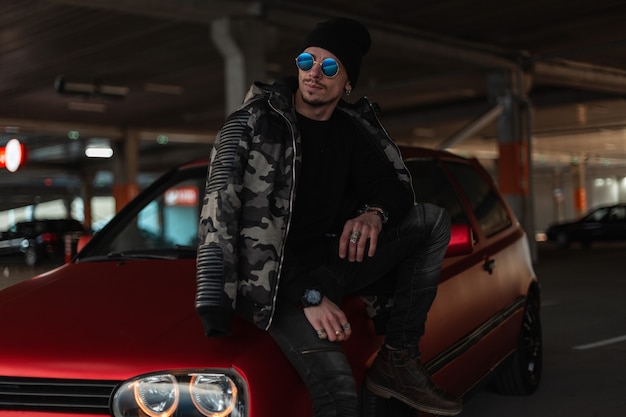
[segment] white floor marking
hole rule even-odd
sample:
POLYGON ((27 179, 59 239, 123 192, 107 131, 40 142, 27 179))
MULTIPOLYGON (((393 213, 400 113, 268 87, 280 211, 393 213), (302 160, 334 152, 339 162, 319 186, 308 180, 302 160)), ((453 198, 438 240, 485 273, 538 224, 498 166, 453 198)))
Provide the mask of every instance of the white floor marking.
POLYGON ((622 335, 624 336, 621 336, 592 343, 583 345, 574 346, 573 349, 576 350, 584 350, 591 349, 608 345, 621 342, 626 340, 626 335, 622 335))

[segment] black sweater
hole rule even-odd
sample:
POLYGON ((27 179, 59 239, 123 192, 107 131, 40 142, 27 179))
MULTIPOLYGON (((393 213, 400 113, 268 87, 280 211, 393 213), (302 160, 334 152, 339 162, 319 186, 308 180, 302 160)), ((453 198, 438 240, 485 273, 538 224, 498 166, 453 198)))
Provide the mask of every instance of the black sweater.
MULTIPOLYGON (((336 111, 329 121, 317 121, 298 115, 299 130, 302 138, 302 169, 299 174, 292 220, 287 241, 286 261, 290 268, 296 267, 301 271, 312 271, 326 260, 328 253, 329 237, 340 235, 346 220, 357 216, 357 210, 366 204, 383 208, 388 212, 391 223, 402 218, 412 203, 412 195, 400 182, 392 168, 361 136, 356 125, 340 112, 336 111)), ((298 300, 305 289, 321 285, 316 277, 299 273, 295 283, 295 277, 286 277, 288 282, 283 282, 282 295, 292 300, 298 300)))

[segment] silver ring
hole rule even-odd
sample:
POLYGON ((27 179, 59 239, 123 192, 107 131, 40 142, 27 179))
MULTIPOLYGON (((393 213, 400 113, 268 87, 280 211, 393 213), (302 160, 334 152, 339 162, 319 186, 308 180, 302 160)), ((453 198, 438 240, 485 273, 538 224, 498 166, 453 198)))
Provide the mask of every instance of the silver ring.
POLYGON ((349 238, 349 242, 355 244, 357 243, 361 236, 361 232, 359 231, 353 231, 349 238))
POLYGON ((342 329, 345 331, 350 330, 351 328, 351 326, 349 322, 346 323, 341 325, 342 329))
POLYGON ((323 329, 318 329, 320 330, 316 330, 316 332, 319 338, 323 338, 326 333, 327 332, 323 329))

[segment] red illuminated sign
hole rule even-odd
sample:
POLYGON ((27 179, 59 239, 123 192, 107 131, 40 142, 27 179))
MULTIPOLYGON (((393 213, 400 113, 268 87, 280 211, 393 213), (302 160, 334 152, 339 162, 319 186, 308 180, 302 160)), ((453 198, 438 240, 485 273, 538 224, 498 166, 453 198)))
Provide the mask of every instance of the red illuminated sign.
POLYGON ((186 187, 178 187, 172 188, 166 191, 165 196, 165 206, 198 206, 199 194, 197 187, 188 186, 186 187))
POLYGON ((26 159, 26 148, 17 139, 13 138, 8 141, 5 147, 0 148, 0 168, 6 168, 10 172, 15 172, 25 163, 26 159))

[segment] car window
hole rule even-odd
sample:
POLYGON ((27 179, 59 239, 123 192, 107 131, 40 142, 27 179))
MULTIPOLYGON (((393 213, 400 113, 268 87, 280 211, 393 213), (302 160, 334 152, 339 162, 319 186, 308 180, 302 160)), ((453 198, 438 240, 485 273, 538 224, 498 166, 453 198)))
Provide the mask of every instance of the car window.
POLYGON ((434 159, 410 159, 406 161, 406 165, 410 172, 412 177, 412 182, 416 195, 416 201, 431 203, 444 208, 447 210, 453 223, 468 224, 468 221, 457 196, 449 181, 440 167, 434 159))
POLYGON ((585 219, 587 221, 597 222, 600 221, 606 217, 609 212, 609 208, 604 207, 606 208, 600 208, 593 211, 588 214, 585 219))
POLYGON ((469 202, 478 222, 480 227, 486 236, 491 236, 513 224, 504 205, 500 199, 496 191, 470 166, 466 164, 451 162, 445 162, 445 164, 455 178, 469 202))
POLYGON ((204 182, 197 179, 188 179, 166 188, 152 200, 147 202, 139 212, 121 229, 110 243, 107 250, 110 253, 138 252, 163 249, 196 248, 199 216, 199 209, 202 199, 201 192, 203 188, 204 182))
POLYGON ((622 206, 617 206, 612 208, 610 213, 609 216, 609 220, 612 221, 624 221, 626 218, 626 207, 622 206))

